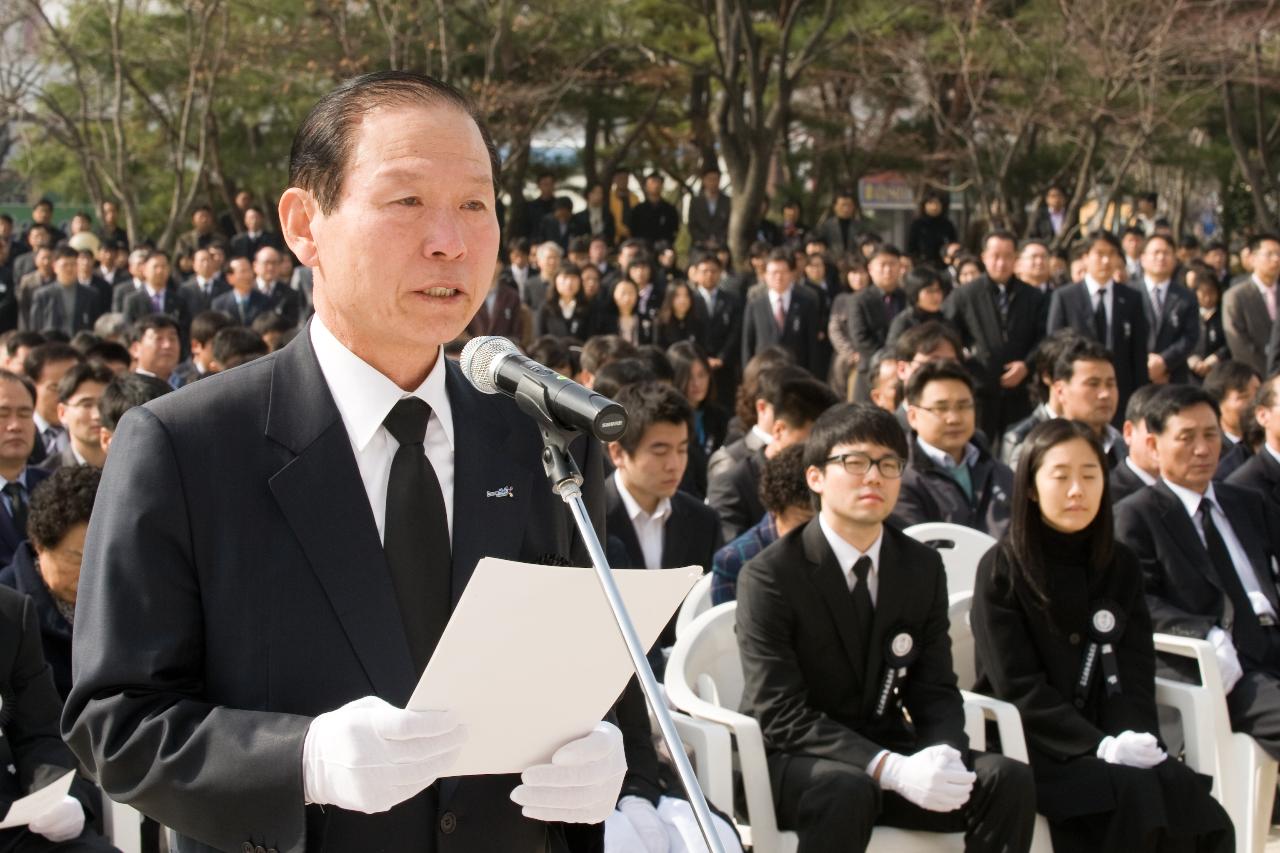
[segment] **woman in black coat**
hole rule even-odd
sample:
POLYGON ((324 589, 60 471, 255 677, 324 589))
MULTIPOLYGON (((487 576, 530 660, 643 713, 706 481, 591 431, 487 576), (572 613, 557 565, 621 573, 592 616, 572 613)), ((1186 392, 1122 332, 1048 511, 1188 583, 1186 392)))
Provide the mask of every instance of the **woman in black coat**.
POLYGON ((1152 631, 1136 557, 1114 539, 1105 454, 1091 431, 1082 424, 1058 418, 1039 425, 1028 435, 1015 480, 1013 519, 1006 536, 980 561, 971 615, 978 676, 977 690, 1014 704, 1020 712, 1037 789, 1037 809, 1049 820, 1055 853, 1127 853, 1131 851, 1232 851, 1234 834, 1227 814, 1210 795, 1210 782, 1165 753, 1158 739, 1152 631))
POLYGON ((583 342, 594 333, 590 325, 590 309, 583 294, 580 268, 573 264, 565 263, 558 269, 554 282, 548 286, 547 294, 535 317, 535 334, 540 337, 546 335, 572 338, 583 342))
POLYGON ((931 267, 923 266, 914 269, 905 276, 902 285, 908 308, 898 313, 890 324, 885 343, 891 347, 902 333, 915 326, 932 321, 937 321, 951 325, 942 313, 945 290, 941 273, 931 267))
POLYGON ((675 281, 668 284, 663 302, 657 314, 654 335, 656 345, 664 350, 679 342, 687 341, 701 344, 705 342, 706 331, 705 312, 701 298, 695 295, 691 286, 686 281, 675 281))

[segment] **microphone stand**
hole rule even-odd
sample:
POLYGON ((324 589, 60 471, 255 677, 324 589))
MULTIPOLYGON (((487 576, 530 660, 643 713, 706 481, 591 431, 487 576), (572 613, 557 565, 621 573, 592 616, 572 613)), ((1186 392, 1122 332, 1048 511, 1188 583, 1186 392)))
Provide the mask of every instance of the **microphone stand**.
POLYGON ((561 497, 570 510, 589 553, 599 582, 612 611, 648 705, 655 716, 710 853, 725 853, 713 825, 711 813, 665 703, 664 698, 614 580, 603 549, 592 524, 581 494, 583 478, 567 446, 581 432, 562 427, 552 415, 545 401, 545 391, 535 381, 521 380, 514 395, 520 409, 536 420, 544 442, 542 461, 554 493, 561 497))

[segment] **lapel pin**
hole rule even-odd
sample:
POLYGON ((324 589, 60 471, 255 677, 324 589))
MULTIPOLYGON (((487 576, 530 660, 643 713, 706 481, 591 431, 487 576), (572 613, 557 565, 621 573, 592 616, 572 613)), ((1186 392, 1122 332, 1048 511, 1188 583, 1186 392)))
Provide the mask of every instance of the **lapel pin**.
POLYGON ((486 497, 491 498, 514 498, 514 491, 513 487, 508 485, 492 491, 486 491, 486 497))

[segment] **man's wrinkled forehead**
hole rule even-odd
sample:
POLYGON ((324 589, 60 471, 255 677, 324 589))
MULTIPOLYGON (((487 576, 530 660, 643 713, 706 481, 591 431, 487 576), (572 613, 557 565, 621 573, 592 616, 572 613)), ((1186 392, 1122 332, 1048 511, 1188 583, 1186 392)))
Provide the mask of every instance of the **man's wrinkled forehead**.
POLYGON ((352 128, 352 147, 344 195, 354 188, 351 178, 358 175, 362 181, 437 180, 447 175, 451 185, 473 185, 478 189, 493 189, 492 165, 487 147, 476 123, 466 111, 448 104, 427 104, 419 101, 381 105, 361 114, 352 128))

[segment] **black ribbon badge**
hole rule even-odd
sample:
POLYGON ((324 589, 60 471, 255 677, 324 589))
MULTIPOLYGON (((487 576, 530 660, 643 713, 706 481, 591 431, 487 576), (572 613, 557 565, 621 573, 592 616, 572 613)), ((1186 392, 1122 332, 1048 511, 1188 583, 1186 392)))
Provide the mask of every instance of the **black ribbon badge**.
POLYGON ((1113 645, 1123 634, 1124 626, 1117 607, 1111 602, 1105 601, 1097 604, 1091 617, 1089 631, 1091 640, 1085 652, 1080 675, 1076 684, 1076 696, 1083 701, 1087 697, 1099 657, 1107 696, 1121 693, 1117 660, 1113 645))
POLYGON ((891 632, 886 639, 884 655, 886 662, 886 668, 875 712, 876 718, 883 715, 900 680, 906 676, 908 668, 920 654, 916 642, 910 632, 903 630, 891 632))

